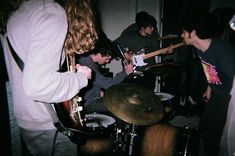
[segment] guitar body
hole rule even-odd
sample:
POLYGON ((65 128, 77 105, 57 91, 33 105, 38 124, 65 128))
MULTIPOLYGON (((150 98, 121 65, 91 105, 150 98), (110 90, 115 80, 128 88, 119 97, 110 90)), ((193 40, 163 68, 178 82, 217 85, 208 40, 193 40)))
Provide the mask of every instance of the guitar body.
POLYGON ((73 128, 73 123, 71 117, 70 119, 69 106, 69 102, 67 101, 64 102, 55 104, 54 103, 54 107, 56 111, 57 115, 59 119, 65 127, 73 128))
POLYGON ((144 62, 144 54, 140 54, 132 56, 132 61, 134 66, 138 66, 139 67, 147 65, 148 64, 144 62))
POLYGON ((144 62, 144 60, 150 58, 161 54, 165 54, 170 53, 168 52, 176 48, 183 46, 185 44, 182 42, 174 45, 172 45, 171 46, 161 49, 160 49, 156 51, 146 54, 142 53, 137 55, 132 56, 132 61, 134 66, 139 66, 139 67, 147 65, 148 64, 144 62))
POLYGON ((79 106, 80 104, 76 102, 76 99, 70 99, 72 100, 61 102, 63 103, 55 104, 54 106, 56 110, 57 114, 58 117, 65 127, 78 129, 82 127, 83 125, 82 115, 81 110, 81 106, 79 106))
MULTIPOLYGON (((59 119, 65 127, 77 129, 82 127, 83 123, 82 122, 81 112, 82 108, 80 102, 83 100, 77 95, 71 99, 70 100, 55 104, 54 105, 57 115, 59 119)), ((75 64, 75 56, 66 54, 66 60, 62 66, 63 67, 59 70, 62 72, 66 71, 66 70, 74 72, 76 71, 75 64)))

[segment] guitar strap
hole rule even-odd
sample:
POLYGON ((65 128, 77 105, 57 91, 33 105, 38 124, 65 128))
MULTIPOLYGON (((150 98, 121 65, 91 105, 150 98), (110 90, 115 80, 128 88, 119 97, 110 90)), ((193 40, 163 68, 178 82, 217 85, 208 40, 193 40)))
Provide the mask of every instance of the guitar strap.
MULTIPOLYGON (((59 131, 65 135, 71 137, 73 135, 72 132, 65 127, 64 126, 58 118, 56 113, 53 107, 53 104, 45 104, 47 103, 44 104, 47 109, 47 110, 51 116, 52 117, 54 126, 59 130, 57 131, 59 131)), ((6 37, 10 51, 16 63, 22 72, 24 67, 24 62, 22 60, 17 54, 10 43, 9 39, 7 38, 9 37, 6 37)))
POLYGON ((17 54, 10 43, 9 39, 7 38, 9 37, 6 37, 8 44, 8 45, 10 49, 10 51, 14 59, 18 66, 21 70, 22 72, 24 67, 24 62, 22 60, 17 54))

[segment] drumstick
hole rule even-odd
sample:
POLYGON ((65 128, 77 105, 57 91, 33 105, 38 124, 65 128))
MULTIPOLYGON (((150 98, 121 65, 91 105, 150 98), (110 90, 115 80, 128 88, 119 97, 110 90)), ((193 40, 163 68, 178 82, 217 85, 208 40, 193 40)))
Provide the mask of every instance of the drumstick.
POLYGON ((119 45, 117 43, 117 46, 120 52, 124 59, 124 61, 126 61, 129 65, 130 63, 131 62, 127 59, 119 45))

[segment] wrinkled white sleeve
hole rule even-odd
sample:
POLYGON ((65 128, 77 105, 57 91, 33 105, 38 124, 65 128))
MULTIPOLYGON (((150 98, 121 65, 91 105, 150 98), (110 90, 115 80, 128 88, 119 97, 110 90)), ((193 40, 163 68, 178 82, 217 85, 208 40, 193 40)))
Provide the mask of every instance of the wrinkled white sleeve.
POLYGON ((23 87, 26 94, 34 100, 38 101, 47 102, 60 102, 68 100, 75 96, 79 91, 79 90, 87 85, 88 81, 86 77, 83 73, 76 73, 70 72, 60 73, 58 72, 61 53, 67 31, 67 18, 65 12, 57 7, 46 9, 42 11, 34 12, 36 14, 31 16, 29 20, 30 27, 28 35, 29 35, 28 39, 28 54, 26 60, 24 60, 25 64, 23 74, 23 87))

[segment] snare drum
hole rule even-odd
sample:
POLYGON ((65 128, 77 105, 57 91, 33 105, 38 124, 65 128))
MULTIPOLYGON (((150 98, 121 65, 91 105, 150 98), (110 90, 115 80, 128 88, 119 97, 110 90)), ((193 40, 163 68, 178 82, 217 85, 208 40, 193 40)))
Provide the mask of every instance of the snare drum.
POLYGON ((93 134, 101 135, 105 135, 110 134, 113 130, 115 126, 116 121, 115 120, 115 119, 110 116, 102 114, 96 113, 92 113, 94 114, 86 114, 85 117, 84 122, 85 120, 85 129, 91 132, 93 132, 93 134))
POLYGON ((167 119, 171 119, 174 115, 174 111, 173 106, 174 108, 174 101, 173 103, 174 96, 168 93, 158 92, 154 93, 159 97, 163 104, 165 108, 165 115, 167 119))
POLYGON ((78 148, 80 148, 79 153, 80 151, 80 155, 90 155, 88 156, 95 155, 110 155, 113 149, 113 142, 112 135, 114 131, 116 121, 115 120, 115 119, 107 115, 95 113, 91 114, 86 114, 85 116, 84 123, 84 131, 86 131, 88 135, 86 137, 86 143, 83 145, 78 148))

